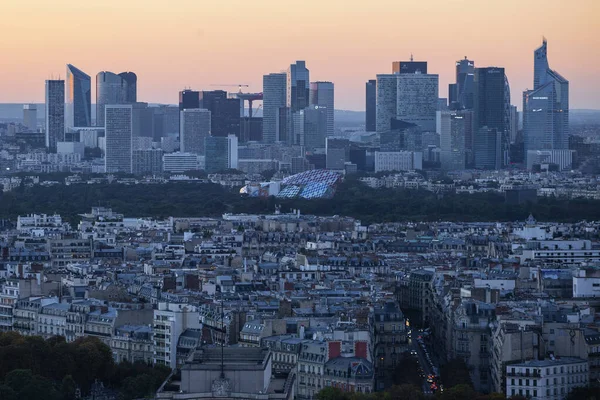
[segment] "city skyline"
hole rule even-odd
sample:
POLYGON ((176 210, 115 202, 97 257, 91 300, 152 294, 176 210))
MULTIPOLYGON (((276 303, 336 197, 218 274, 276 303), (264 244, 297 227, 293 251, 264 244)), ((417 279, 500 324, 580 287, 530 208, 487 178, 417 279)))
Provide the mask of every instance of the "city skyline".
POLYGON ((516 0, 496 4, 472 4, 466 9, 458 2, 431 1, 426 4, 399 4, 386 0, 348 6, 336 0, 318 6, 311 0, 304 10, 292 13, 284 4, 266 0, 255 6, 236 0, 233 4, 204 6, 188 1, 166 8, 163 3, 151 1, 138 8, 138 1, 130 1, 122 12, 114 16, 114 28, 109 35, 100 35, 99 25, 116 4, 111 0, 100 4, 75 4, 70 0, 59 0, 50 7, 42 3, 27 8, 10 0, 2 7, 15 17, 0 27, 0 36, 14 34, 23 19, 31 28, 14 42, 0 41, 0 51, 15 55, 0 71, 0 102, 42 102, 44 96, 41 82, 52 77, 64 77, 64 64, 71 63, 92 76, 103 70, 135 70, 140 79, 139 101, 176 104, 178 92, 187 86, 202 91, 217 83, 248 84, 248 91, 261 91, 262 75, 286 69, 295 60, 305 60, 311 71, 311 81, 328 80, 336 84, 336 104, 339 109, 364 110, 364 83, 378 74, 389 73, 390 62, 410 59, 410 54, 429 63, 429 72, 440 76, 440 97, 447 97, 446 86, 454 81, 454 63, 466 56, 480 66, 500 66, 505 68, 512 87, 512 104, 522 107, 519 94, 526 89, 532 89, 531 49, 539 47, 542 36, 546 36, 552 48, 551 64, 571 80, 572 108, 600 108, 600 99, 596 94, 600 89, 594 67, 600 63, 600 55, 587 50, 597 48, 600 29, 594 21, 600 6, 591 0, 584 0, 574 8, 557 1, 543 2, 535 0, 516 6, 516 0), (231 17, 231 9, 247 18, 235 24, 225 23, 231 17), (89 23, 82 27, 67 23, 73 17, 89 23), (304 40, 296 40, 299 26, 305 33, 304 40), (469 39, 478 32, 477 40, 456 40, 461 37, 469 39), (132 26, 130 14, 136 12, 136 20, 132 26), (47 29, 50 22, 61 29, 47 29), (238 59, 251 59, 242 66, 238 59), (405 22, 397 25, 399 14, 405 22), (345 18, 336 18, 342 9, 345 18), (273 40, 273 30, 278 30, 277 38, 273 40), (117 39, 120 45, 118 50, 113 45, 117 39), (485 15, 495 15, 492 21, 485 15))

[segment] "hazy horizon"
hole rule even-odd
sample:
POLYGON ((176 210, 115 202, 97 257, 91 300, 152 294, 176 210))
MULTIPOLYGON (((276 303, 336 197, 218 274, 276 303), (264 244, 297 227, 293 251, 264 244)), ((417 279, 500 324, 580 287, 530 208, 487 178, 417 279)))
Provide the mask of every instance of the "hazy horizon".
POLYGON ((138 76, 138 100, 152 103, 176 103, 178 91, 186 87, 201 90, 222 89, 236 92, 238 83, 249 84, 247 91, 262 91, 262 75, 283 70, 295 60, 306 60, 312 80, 331 80, 336 86, 336 109, 364 111, 364 83, 379 73, 390 73, 392 61, 409 59, 412 52, 416 60, 429 61, 429 72, 440 75, 440 97, 447 97, 447 85, 454 81, 454 63, 465 56, 475 61, 476 66, 504 66, 511 86, 512 103, 521 109, 522 91, 533 86, 533 52, 544 36, 548 39, 549 65, 570 80, 570 106, 574 109, 600 109, 600 80, 597 75, 600 58, 600 26, 597 22, 600 6, 596 0, 581 0, 574 6, 561 0, 539 0, 472 3, 461 0, 434 0, 407 3, 388 0, 376 0, 366 3, 350 3, 339 0, 307 0, 302 7, 290 7, 287 3, 270 0, 251 2, 236 0, 215 4, 185 0, 172 4, 154 0, 83 2, 57 0, 53 2, 5 0, 0 7, 8 16, 0 26, 0 37, 12 39, 0 41, 4 62, 0 72, 0 103, 44 102, 44 79, 64 77, 67 62, 73 64, 94 78, 99 71, 134 71, 138 76), (231 87, 210 86, 223 83, 235 85, 231 87))

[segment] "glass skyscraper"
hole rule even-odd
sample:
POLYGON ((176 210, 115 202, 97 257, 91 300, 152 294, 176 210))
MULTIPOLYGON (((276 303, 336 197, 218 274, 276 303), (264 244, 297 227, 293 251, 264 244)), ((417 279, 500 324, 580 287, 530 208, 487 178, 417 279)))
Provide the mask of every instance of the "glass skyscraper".
POLYGON ((367 132, 372 132, 376 131, 376 121, 377 87, 377 80, 369 80, 366 84, 366 119, 365 123, 367 132))
POLYGON ((475 136, 473 141, 475 150, 475 166, 483 166, 487 169, 499 169, 508 163, 508 155, 510 140, 509 122, 510 118, 510 92, 504 68, 496 67, 488 67, 484 68, 476 68, 474 76, 474 128, 475 136), (497 153, 495 145, 491 145, 489 141, 500 136, 499 154, 481 154, 482 151, 493 151, 497 153), (499 160, 499 164, 492 168, 493 160, 499 160), (484 158, 487 162, 478 162, 476 157, 484 158), (482 132, 486 134, 486 138, 481 136, 482 132), (490 134, 490 130, 495 130, 494 134, 490 134), (487 144, 477 143, 481 140, 487 144), (481 130, 481 128, 488 128, 488 130, 481 130))
POLYGON ((65 122, 66 128, 69 129, 76 127, 87 127, 91 126, 91 77, 71 64, 67 64, 66 97, 65 122))
POLYGON ((547 42, 544 38, 542 45, 534 51, 534 89, 525 91, 523 95, 523 129, 525 157, 530 151, 549 150, 563 150, 568 149, 569 126, 569 82, 557 72, 550 69, 547 57, 547 42))
MULTIPOLYGON (((263 141, 266 143, 273 143, 277 141, 288 141, 286 126, 282 126, 281 115, 283 110, 283 116, 287 115, 286 111, 287 87, 287 73, 272 73, 263 76, 263 141)), ((287 124, 285 117, 282 121, 287 124)))
POLYGON ((326 136, 333 136, 334 132, 334 84, 331 82, 312 82, 310 85, 310 106, 318 106, 326 109, 327 123, 327 127, 326 136))
POLYGON ((45 141, 46 147, 52 151, 56 149, 56 141, 64 141, 65 131, 65 80, 46 80, 45 85, 45 141))
POLYGON ((292 113, 305 108, 309 105, 309 98, 310 86, 309 71, 306 67, 305 61, 296 61, 296 64, 291 64, 287 73, 287 105, 291 110, 292 113))

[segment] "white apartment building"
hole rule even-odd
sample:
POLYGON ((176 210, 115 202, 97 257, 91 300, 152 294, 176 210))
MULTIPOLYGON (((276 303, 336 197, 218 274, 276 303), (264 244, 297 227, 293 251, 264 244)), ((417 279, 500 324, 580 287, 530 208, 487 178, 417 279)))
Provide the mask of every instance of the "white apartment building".
POLYGON ((396 152, 375 152, 375 172, 386 171, 409 171, 422 169, 423 154, 421 152, 401 151, 396 152))
POLYGON ((507 397, 519 395, 526 397, 532 400, 562 400, 575 388, 588 385, 589 377, 588 361, 582 359, 569 357, 544 360, 533 360, 506 366, 506 393, 507 397))
POLYGON ((181 334, 187 329, 201 329, 201 325, 199 321, 199 313, 197 307, 187 304, 178 304, 159 302, 157 310, 154 310, 153 331, 154 357, 154 363, 169 366, 174 369, 177 365, 177 345, 181 334))
POLYGON ((198 155, 190 153, 180 152, 174 153, 168 153, 163 155, 163 171, 171 173, 183 173, 187 171, 194 170, 198 170, 199 166, 198 155))
POLYGON ((573 278, 573 298, 579 298, 600 297, 600 270, 589 268, 583 268, 575 270, 573 278))

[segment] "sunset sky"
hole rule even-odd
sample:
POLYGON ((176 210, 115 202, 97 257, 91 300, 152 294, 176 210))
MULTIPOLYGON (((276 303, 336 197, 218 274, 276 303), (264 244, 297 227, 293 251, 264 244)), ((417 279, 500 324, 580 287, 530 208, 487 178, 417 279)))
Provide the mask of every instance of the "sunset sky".
POLYGON ((364 110, 364 82, 379 73, 390 73, 392 60, 408 60, 412 52, 415 59, 429 61, 429 72, 440 74, 440 97, 447 97, 447 85, 454 80, 454 62, 465 56, 475 60, 476 66, 502 66, 506 68, 514 104, 521 108, 523 90, 533 86, 533 51, 546 35, 550 66, 570 80, 571 108, 600 108, 600 0, 359 0, 305 0, 298 2, 279 0, 27 0, 0 0, 0 102, 44 102, 44 79, 65 77, 65 64, 71 63, 93 77, 100 71, 134 71, 138 76, 138 100, 150 102, 176 103, 178 91, 185 87, 196 89, 218 89, 213 84, 250 84, 249 91, 262 91, 262 74, 283 70, 297 59, 305 59, 313 80, 332 80, 336 89, 336 109, 364 110))

